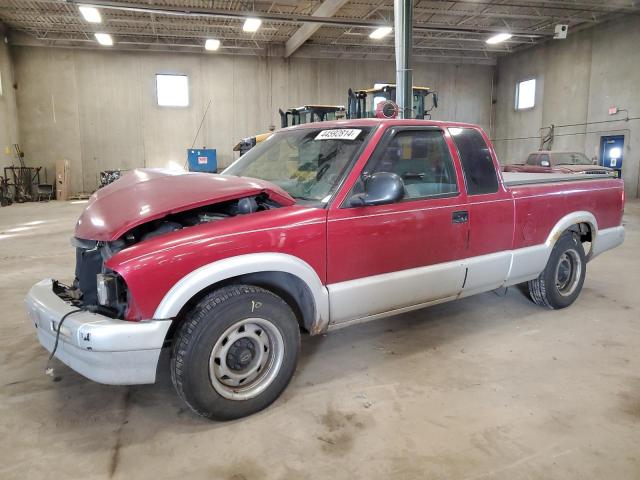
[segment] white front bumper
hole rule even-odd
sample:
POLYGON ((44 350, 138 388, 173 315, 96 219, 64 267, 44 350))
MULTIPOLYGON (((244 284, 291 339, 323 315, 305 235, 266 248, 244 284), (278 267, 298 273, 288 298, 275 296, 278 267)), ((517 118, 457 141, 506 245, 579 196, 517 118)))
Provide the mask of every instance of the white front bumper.
MULTIPOLYGON (((171 324, 171 320, 154 320, 133 322, 115 319, 91 312, 82 311, 70 314, 62 325, 56 357, 71 368, 86 377, 100 383, 118 385, 155 383, 157 364, 166 334, 171 324)), ((49 351, 53 350, 58 323, 65 314, 77 309, 57 296, 53 290, 53 280, 45 279, 33 286, 25 300, 29 316, 35 325, 40 343, 49 351)))

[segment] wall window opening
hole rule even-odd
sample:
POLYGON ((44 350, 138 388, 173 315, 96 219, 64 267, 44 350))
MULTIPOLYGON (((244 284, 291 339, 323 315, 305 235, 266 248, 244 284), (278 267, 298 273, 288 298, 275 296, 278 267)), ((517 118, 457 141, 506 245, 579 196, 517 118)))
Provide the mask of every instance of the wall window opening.
POLYGON ((162 74, 156 74, 157 102, 159 106, 176 107, 185 107, 189 105, 189 95, 188 76, 184 75, 162 74))
POLYGON ((530 80, 521 81, 517 83, 516 87, 516 91, 515 106, 516 110, 522 110, 532 108, 535 106, 536 83, 536 79, 528 79, 530 80))

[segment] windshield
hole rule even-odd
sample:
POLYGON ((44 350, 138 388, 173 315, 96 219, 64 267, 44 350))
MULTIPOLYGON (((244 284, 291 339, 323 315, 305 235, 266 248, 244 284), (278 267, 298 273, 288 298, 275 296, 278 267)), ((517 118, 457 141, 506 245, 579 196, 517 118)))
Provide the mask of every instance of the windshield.
POLYGON ((555 153, 554 156, 556 160, 556 165, 591 165, 592 163, 584 154, 575 152, 555 153))
POLYGON ((371 129, 367 127, 331 129, 309 128, 279 132, 273 135, 253 148, 221 173, 228 175, 243 176, 267 180, 281 187, 296 199, 326 202, 335 190, 346 173, 348 165, 360 148, 371 129))

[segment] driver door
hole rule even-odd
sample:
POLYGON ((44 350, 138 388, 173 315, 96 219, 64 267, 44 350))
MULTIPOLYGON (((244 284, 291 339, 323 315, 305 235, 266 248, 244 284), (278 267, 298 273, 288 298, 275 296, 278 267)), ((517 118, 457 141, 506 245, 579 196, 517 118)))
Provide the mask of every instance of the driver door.
POLYGON ((468 212, 461 172, 450 155, 451 140, 444 131, 436 127, 392 127, 386 132, 344 201, 332 206, 328 214, 327 240, 328 244, 327 282, 329 291, 331 324, 369 317, 453 298, 459 294, 464 283, 465 269, 461 261, 466 255, 468 232, 468 212), (350 206, 349 199, 352 195, 363 192, 365 176, 378 172, 394 172, 402 178, 405 184, 405 198, 393 204, 371 206, 350 206))

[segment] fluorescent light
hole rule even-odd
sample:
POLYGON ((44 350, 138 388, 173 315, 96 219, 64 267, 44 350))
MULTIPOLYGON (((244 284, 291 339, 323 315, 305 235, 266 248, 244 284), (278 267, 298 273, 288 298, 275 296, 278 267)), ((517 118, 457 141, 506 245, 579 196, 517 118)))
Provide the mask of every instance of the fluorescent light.
POLYGON ((207 39, 205 43, 205 49, 210 51, 214 51, 219 49, 221 41, 217 39, 207 39))
POLYGON ((486 42, 488 44, 497 44, 505 41, 511 38, 513 34, 507 33, 499 33, 487 39, 486 42))
POLYGON ((261 19, 257 18, 247 18, 244 23, 243 27, 243 31, 248 32, 256 32, 260 27, 262 22, 261 19))
POLYGON ((79 10, 82 15, 87 22, 92 23, 101 23, 102 21, 101 15, 98 9, 94 7, 80 5, 79 10))
POLYGON ((393 31, 392 27, 379 27, 370 34, 370 38, 375 39, 380 39, 386 36, 393 31))
POLYGON ((95 33, 95 37, 99 44, 103 45, 104 46, 111 46, 113 45, 113 41, 112 37, 108 34, 104 33, 95 33))

